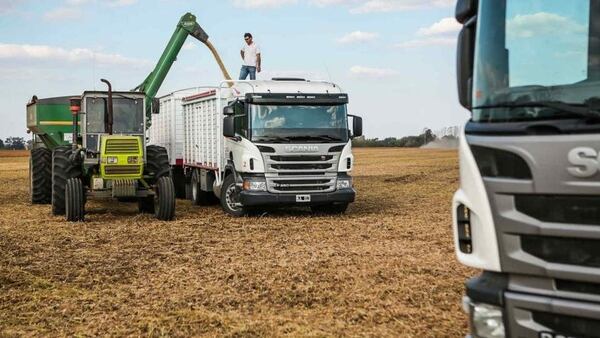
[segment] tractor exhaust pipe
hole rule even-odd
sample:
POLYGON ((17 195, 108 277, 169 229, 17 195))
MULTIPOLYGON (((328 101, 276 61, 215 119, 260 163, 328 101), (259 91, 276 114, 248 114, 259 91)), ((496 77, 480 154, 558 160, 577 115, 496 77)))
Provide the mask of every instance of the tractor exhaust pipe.
POLYGON ((108 88, 108 101, 107 114, 108 112, 107 122, 105 126, 106 132, 110 135, 114 134, 113 133, 113 96, 112 87, 111 83, 107 80, 105 79, 101 79, 101 82, 107 84, 108 88))

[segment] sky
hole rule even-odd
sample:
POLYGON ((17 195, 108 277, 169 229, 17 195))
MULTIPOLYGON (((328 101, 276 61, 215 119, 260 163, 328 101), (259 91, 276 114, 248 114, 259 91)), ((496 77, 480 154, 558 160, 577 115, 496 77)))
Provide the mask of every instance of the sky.
MULTIPOLYGON (((459 105, 456 92, 455 68, 456 40, 460 27, 453 17, 455 0, 42 0, 0 0, 0 138, 11 136, 26 136, 25 106, 32 96, 44 97, 80 95, 86 90, 104 89, 101 78, 109 79, 116 90, 130 90, 143 81, 158 60, 181 16, 187 12, 193 13, 221 54, 230 73, 237 78, 241 64, 239 53, 245 32, 251 32, 262 50, 263 70, 258 79, 269 79, 276 76, 290 76, 335 82, 350 95, 349 112, 363 117, 366 137, 398 137, 420 133, 426 127, 434 129, 463 124, 470 114, 459 105)), ((218 66, 205 46, 189 36, 185 45, 160 91, 164 94, 183 88, 217 85, 222 79, 218 66)))

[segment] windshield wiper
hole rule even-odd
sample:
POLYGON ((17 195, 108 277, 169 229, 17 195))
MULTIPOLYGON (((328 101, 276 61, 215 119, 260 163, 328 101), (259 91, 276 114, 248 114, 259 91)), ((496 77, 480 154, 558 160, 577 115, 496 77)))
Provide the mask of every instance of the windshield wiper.
POLYGON ((261 136, 254 140, 256 142, 289 142, 290 140, 290 138, 278 136, 261 136))
POLYGON ((559 101, 532 101, 530 102, 504 102, 496 104, 479 106, 478 106, 473 109, 482 109, 505 108, 513 108, 544 107, 566 112, 578 116, 587 118, 600 119, 600 112, 585 104, 577 103, 570 103, 559 101))

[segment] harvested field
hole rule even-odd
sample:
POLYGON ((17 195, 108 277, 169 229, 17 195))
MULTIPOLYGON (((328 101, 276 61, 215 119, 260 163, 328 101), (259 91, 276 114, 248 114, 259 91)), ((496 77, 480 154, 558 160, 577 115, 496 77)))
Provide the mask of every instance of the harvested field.
POLYGON ((67 224, 59 217, 50 216, 50 206, 31 206, 28 201, 28 158, 0 158, 0 336, 200 336, 254 337, 259 336, 348 336, 459 337, 466 333, 467 321, 460 307, 464 280, 474 273, 458 264, 454 255, 451 234, 450 199, 459 182, 456 151, 411 149, 360 149, 356 151, 357 169, 354 173, 358 199, 343 217, 313 217, 307 210, 297 209, 273 212, 262 216, 237 219, 225 216, 218 207, 194 207, 187 201, 178 201, 178 220, 171 223, 159 222, 147 215, 137 215, 137 205, 90 201, 87 223, 67 224))

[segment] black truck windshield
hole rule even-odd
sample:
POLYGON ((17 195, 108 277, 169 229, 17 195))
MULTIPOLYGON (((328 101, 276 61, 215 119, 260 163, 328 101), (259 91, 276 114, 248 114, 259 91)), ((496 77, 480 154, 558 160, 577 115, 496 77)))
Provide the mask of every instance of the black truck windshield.
POLYGON ((311 143, 338 142, 348 142, 348 129, 347 111, 345 105, 325 106, 276 105, 250 105, 251 136, 253 142, 307 142, 311 143))
POLYGON ((473 85, 473 122, 510 122, 546 119, 585 118, 597 116, 600 108, 600 0, 480 0, 473 85))
MULTIPOLYGON (((116 97, 113 100, 113 134, 143 134, 144 130, 144 118, 143 99, 120 98, 116 97)), ((105 133, 108 120, 107 98, 87 98, 86 107, 87 133, 92 134, 105 133)))

